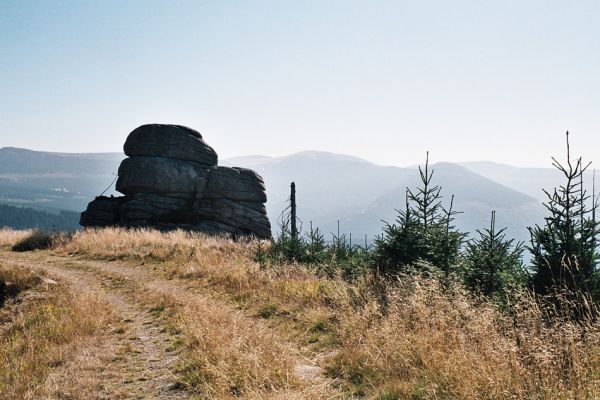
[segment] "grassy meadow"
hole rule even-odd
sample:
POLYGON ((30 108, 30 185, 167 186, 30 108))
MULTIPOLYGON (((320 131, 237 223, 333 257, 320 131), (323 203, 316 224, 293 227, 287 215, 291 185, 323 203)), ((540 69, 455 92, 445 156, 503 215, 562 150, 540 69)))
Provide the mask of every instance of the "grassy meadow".
MULTIPOLYGON (((242 242, 181 231, 167 232, 110 228, 84 231, 54 238, 48 248, 27 253, 31 260, 42 262, 47 258, 114 266, 115 272, 133 270, 140 281, 151 278, 157 292, 139 291, 134 294, 140 303, 162 315, 169 328, 178 332, 178 361, 170 369, 192 398, 307 398, 426 399, 594 399, 600 396, 600 322, 591 319, 575 322, 560 318, 560 311, 541 306, 534 296, 524 291, 508 309, 467 292, 458 283, 446 288, 436 280, 406 275, 392 281, 369 274, 352 283, 331 275, 323 276, 301 265, 262 265, 254 260, 255 241, 242 242)), ((20 286, 18 293, 4 303, 0 325, 0 391, 7 399, 26 398, 36 383, 43 382, 59 362, 94 338, 111 317, 100 294, 65 290, 61 285, 48 285, 26 268, 0 264, 1 277, 20 286), (16 316, 6 317, 12 310, 19 310, 16 316)), ((0 244, 6 260, 15 244, 30 235, 29 231, 0 230, 0 244)))

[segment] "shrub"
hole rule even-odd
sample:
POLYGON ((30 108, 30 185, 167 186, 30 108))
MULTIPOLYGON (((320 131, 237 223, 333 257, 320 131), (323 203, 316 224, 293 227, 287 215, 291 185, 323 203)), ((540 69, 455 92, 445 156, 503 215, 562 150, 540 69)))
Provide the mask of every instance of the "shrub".
POLYGON ((12 246, 12 250, 17 252, 21 252, 47 249, 53 246, 59 234, 40 230, 35 230, 29 235, 22 239, 12 246))
POLYGON ((364 246, 352 243, 351 235, 340 233, 338 223, 338 233, 332 235, 331 241, 326 241, 319 228, 314 228, 310 223, 310 230, 303 235, 291 235, 287 223, 282 223, 280 235, 265 249, 259 242, 255 250, 254 259, 263 266, 268 262, 280 265, 292 263, 298 263, 310 266, 323 275, 330 276, 339 275, 349 282, 363 275, 371 261, 371 248, 365 240, 364 246))

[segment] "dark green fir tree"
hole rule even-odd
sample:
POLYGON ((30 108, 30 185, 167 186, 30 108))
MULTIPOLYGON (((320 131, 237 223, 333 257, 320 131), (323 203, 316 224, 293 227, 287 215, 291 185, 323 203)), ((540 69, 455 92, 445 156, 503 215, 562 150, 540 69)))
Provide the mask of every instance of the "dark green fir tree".
POLYGON ((522 257, 524 251, 523 242, 514 243, 514 239, 507 239, 505 234, 506 228, 496 230, 496 212, 492 211, 490 227, 482 231, 477 229, 478 237, 467 242, 464 254, 464 280, 467 287, 472 290, 489 296, 505 294, 526 282, 526 275, 523 268, 522 257))
POLYGON ((553 164, 564 177, 565 183, 551 192, 544 190, 547 197, 545 206, 549 214, 545 219, 545 225, 530 228, 531 242, 529 249, 532 255, 532 286, 539 294, 547 294, 559 291, 568 293, 593 291, 592 282, 597 263, 597 252, 596 237, 598 230, 598 224, 595 217, 597 206, 595 200, 589 205, 589 198, 583 185, 583 177, 590 164, 583 164, 582 159, 572 160, 570 152, 569 133, 566 132, 567 156, 566 164, 562 164, 553 158, 553 164))
POLYGON ((429 161, 428 153, 424 168, 419 167, 419 173, 422 184, 415 190, 407 189, 405 210, 397 210, 398 214, 396 221, 392 224, 386 223, 383 229, 383 233, 375 240, 375 262, 378 269, 385 273, 393 273, 401 271, 408 266, 415 266, 420 261, 442 271, 448 276, 458 260, 460 248, 464 238, 464 234, 460 233, 453 225, 454 216, 458 213, 453 210, 453 199, 447 211, 442 204, 441 187, 432 184, 434 171, 430 169, 429 161))

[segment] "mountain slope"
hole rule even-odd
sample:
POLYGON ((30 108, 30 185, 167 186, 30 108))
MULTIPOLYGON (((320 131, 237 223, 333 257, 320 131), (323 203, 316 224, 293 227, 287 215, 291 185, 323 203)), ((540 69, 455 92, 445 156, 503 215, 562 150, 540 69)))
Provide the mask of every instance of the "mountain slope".
POLYGON ((563 176, 559 171, 553 168, 527 168, 517 167, 493 162, 483 161, 478 162, 470 162, 460 163, 459 165, 499 183, 538 199, 544 199, 542 188, 550 189, 561 184, 563 176))
MULTIPOLYGON (((103 191, 113 180, 120 162, 124 158, 122 153, 73 154, 45 152, 14 148, 1 148, 0 153, 0 201, 13 204, 30 205, 43 208, 60 209, 65 209, 79 212, 85 208, 88 202, 103 191)), ((106 193, 115 193, 113 190, 106 193)))

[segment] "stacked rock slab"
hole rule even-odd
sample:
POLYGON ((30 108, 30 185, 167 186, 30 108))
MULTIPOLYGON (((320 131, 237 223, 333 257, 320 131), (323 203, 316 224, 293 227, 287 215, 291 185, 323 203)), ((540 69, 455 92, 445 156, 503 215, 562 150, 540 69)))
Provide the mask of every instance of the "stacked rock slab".
POLYGON ((116 189, 126 196, 120 197, 99 197, 90 203, 81 216, 80 225, 87 227, 118 226, 137 227, 150 226, 167 229, 182 228, 218 234, 251 235, 261 238, 271 238, 270 224, 265 209, 266 195, 263 179, 252 170, 219 166, 217 153, 204 142, 200 133, 187 127, 172 125, 151 124, 140 126, 129 134, 124 146, 124 152, 128 156, 119 167, 116 189))

